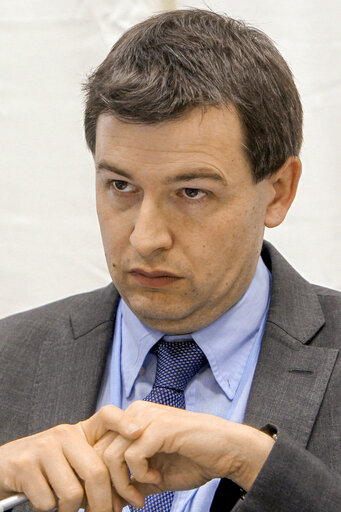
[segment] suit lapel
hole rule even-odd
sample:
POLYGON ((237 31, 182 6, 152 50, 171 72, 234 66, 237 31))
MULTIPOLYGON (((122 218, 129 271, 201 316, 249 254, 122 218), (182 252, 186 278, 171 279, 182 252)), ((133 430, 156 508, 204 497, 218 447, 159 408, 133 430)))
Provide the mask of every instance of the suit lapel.
POLYGON ((104 289, 76 297, 74 301, 68 304, 70 315, 60 329, 50 333, 43 342, 34 386, 34 391, 32 399, 33 406, 29 422, 29 431, 33 432, 42 430, 63 422, 77 422, 90 416, 95 410, 97 398, 105 365, 107 353, 111 345, 118 296, 112 284, 104 289))
POLYGON ((325 392, 337 355, 337 350, 311 346, 302 345, 280 329, 279 327, 269 323, 265 334, 257 367, 248 403, 245 419, 245 423, 260 428, 266 424, 271 423, 287 431, 290 436, 306 446, 325 392))
POLYGON ((268 423, 272 423, 285 430, 294 438, 306 446, 337 356, 337 350, 312 345, 311 340, 322 330, 325 320, 318 298, 312 286, 296 273, 293 269, 269 243, 264 245, 263 257, 272 272, 272 291, 271 302, 260 354, 246 411, 245 422, 259 428, 268 423))

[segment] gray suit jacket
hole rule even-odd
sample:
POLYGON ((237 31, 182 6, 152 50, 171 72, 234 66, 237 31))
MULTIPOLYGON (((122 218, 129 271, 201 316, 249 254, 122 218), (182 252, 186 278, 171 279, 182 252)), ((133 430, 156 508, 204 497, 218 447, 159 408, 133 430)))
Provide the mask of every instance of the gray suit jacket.
MULTIPOLYGON (((247 408, 245 423, 258 427, 271 423, 277 427, 279 434, 278 440, 251 490, 244 501, 238 501, 233 512, 341 512, 341 364, 339 354, 341 343, 341 293, 312 285, 299 276, 270 244, 264 243, 263 258, 272 273, 272 294, 270 308, 258 363, 247 408)), ((86 418, 94 412, 107 354, 110 347, 118 297, 112 284, 105 288, 70 298, 4 319, 0 323, 0 444, 50 427, 63 422, 76 422, 86 418)), ((211 512, 226 511, 233 507, 235 489, 228 480, 222 480, 211 508, 211 512)))

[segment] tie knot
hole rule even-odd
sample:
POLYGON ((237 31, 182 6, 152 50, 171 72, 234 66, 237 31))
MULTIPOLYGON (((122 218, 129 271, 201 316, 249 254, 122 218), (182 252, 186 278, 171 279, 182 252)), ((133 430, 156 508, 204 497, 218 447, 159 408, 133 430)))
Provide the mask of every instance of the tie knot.
POLYGON ((151 351, 157 356, 157 366, 154 386, 167 388, 183 392, 189 382, 204 365, 207 361, 206 357, 198 345, 192 340, 182 340, 170 342, 160 340, 151 351))

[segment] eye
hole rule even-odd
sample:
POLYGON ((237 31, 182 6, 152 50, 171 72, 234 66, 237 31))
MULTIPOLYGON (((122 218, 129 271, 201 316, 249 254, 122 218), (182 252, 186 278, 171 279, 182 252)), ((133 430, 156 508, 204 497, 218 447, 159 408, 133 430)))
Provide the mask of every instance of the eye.
POLYGON ((182 190, 182 194, 188 199, 193 199, 197 200, 201 199, 207 195, 206 192, 200 189, 192 188, 186 188, 182 190))
POLYGON ((119 192, 131 192, 135 191, 135 187, 129 183, 125 181, 119 180, 114 180, 111 182, 114 189, 115 190, 119 192))

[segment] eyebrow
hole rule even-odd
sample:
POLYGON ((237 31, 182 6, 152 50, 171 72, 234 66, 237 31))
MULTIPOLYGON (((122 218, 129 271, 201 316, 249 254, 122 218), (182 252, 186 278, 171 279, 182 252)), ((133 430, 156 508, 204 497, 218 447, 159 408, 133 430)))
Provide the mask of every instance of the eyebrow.
MULTIPOLYGON (((181 173, 174 176, 168 177, 164 180, 165 184, 170 184, 175 183, 181 181, 190 181, 196 179, 211 179, 219 182, 227 186, 226 180, 220 174, 203 169, 199 168, 199 169, 193 171, 181 173)), ((107 170, 114 173, 131 180, 133 180, 133 176, 125 170, 119 169, 112 165, 104 161, 100 161, 95 168, 98 170, 107 170)))
POLYGON ((166 178, 165 183, 168 184, 174 183, 180 181, 190 181, 196 179, 210 179, 226 184, 225 180, 222 176, 217 173, 210 172, 205 169, 199 169, 194 171, 178 174, 174 176, 166 178))
POLYGON ((98 171, 103 170, 107 170, 116 174, 120 175, 129 179, 133 179, 132 175, 125 171, 117 168, 115 166, 111 165, 104 161, 100 161, 96 166, 96 170, 98 171))

